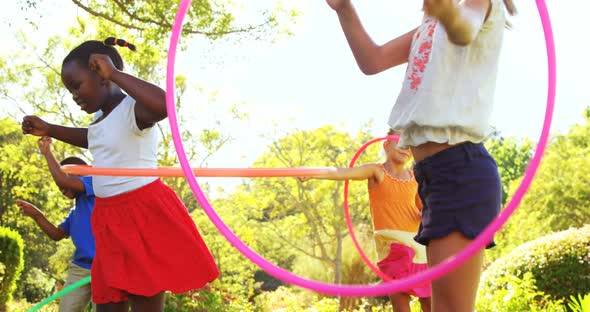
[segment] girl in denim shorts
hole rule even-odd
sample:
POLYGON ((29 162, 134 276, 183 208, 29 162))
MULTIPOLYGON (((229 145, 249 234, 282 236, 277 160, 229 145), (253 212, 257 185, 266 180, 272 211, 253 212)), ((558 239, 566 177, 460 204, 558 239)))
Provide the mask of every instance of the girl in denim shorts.
MULTIPOLYGON (((419 185, 418 191, 423 203, 422 220, 415 241, 427 246, 428 266, 435 266, 464 249, 498 215, 501 204, 501 184, 496 164, 482 144, 492 131, 490 124, 499 58, 506 22, 505 9, 511 14, 517 12, 511 0, 423 0, 425 14, 420 26, 382 45, 375 44, 364 29, 350 0, 326 0, 337 13, 343 30, 360 69, 367 75, 375 74, 404 63, 408 64, 402 88, 390 115, 389 126, 396 130, 403 131, 399 143, 400 148, 410 147, 415 160, 414 174, 419 185)), ((473 312, 484 254, 483 249, 458 268, 432 283, 432 310, 436 312, 473 312)), ((488 248, 495 244, 490 242, 488 248)))

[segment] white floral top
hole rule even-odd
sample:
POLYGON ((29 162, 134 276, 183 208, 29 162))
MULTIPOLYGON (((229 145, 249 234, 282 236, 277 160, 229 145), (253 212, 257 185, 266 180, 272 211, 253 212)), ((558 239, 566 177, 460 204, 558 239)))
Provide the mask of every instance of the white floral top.
POLYGON ((493 130, 489 124, 492 111, 499 57, 506 20, 502 0, 491 0, 491 11, 475 40, 466 46, 458 46, 449 41, 444 27, 434 18, 426 16, 414 36, 411 47, 405 79, 400 93, 389 118, 389 125, 394 129, 403 131, 399 144, 402 147, 416 146, 428 142, 456 144, 468 141, 476 143, 484 141, 493 130))

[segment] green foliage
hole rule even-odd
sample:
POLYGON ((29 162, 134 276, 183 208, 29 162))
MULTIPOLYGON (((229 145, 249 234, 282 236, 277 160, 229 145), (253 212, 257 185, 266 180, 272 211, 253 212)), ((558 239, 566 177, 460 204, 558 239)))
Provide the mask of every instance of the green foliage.
POLYGON ((291 287, 282 286, 275 290, 276 291, 265 292, 256 298, 256 302, 262 311, 271 311, 284 310, 285 312, 290 311, 301 311, 306 307, 312 304, 317 299, 317 295, 307 291, 290 288, 291 287))
POLYGON ((569 301, 568 304, 569 309, 573 312, 590 312, 590 294, 586 294, 586 295, 571 296, 569 301))
POLYGON ((564 308, 561 300, 555 301, 551 301, 550 296, 537 289, 536 282, 531 272, 527 272, 522 277, 522 279, 512 275, 508 275, 502 276, 495 280, 496 284, 494 289, 490 289, 486 287, 480 287, 476 307, 476 312, 492 312, 505 311, 509 312, 532 311, 563 312, 564 308))
POLYGON ((20 277, 23 266, 23 257, 24 243, 21 236, 17 232, 7 228, 0 227, 0 261, 3 265, 3 273, 0 277, 0 309, 8 303, 12 298, 13 293, 16 288, 16 284, 20 277))
MULTIPOLYGON (((349 238, 344 223, 342 209, 342 183, 326 181, 309 181, 302 184, 293 178, 280 179, 256 179, 244 181, 232 194, 213 200, 212 204, 225 223, 251 248, 279 266, 318 280, 333 282, 338 272, 342 283, 365 283, 375 280, 375 276, 361 262, 349 238), (310 233, 314 225, 319 233, 312 239, 310 233), (322 259, 322 247, 326 256, 322 259), (326 194, 331 197, 326 201, 326 194)), ((368 136, 365 131, 354 138, 331 127, 326 127, 311 131, 299 132, 277 140, 253 167, 345 166, 356 149, 368 136), (279 152, 283 158, 274 157, 279 152), (335 146, 347 146, 342 149, 335 146), (295 160, 300 162, 291 164, 295 160)), ((273 289, 282 283, 259 273, 259 269, 244 258, 218 232, 200 209, 196 209, 191 214, 212 253, 221 272, 221 276, 214 286, 223 288, 238 298, 250 300, 266 293, 262 289, 273 289)), ((367 225, 369 212, 367 201, 366 182, 352 183, 351 208, 358 236, 369 255, 373 252, 371 227, 367 225)), ((360 161, 376 160, 380 146, 374 146, 360 161)))
MULTIPOLYGON (((379 279, 368 267, 362 260, 350 237, 349 235, 343 239, 342 246, 342 284, 370 284, 378 281, 379 279)), ((293 271, 297 274, 301 274, 318 281, 331 282, 334 276, 334 266, 322 261, 318 259, 310 259, 307 257, 298 257, 293 264, 293 271)), ((358 224, 355 229, 355 233, 360 245, 364 247, 363 251, 367 254, 370 259, 376 258, 376 254, 373 241, 372 229, 372 225, 366 224, 358 224)))
MULTIPOLYGON (((530 188, 512 217, 496 236, 497 247, 490 251, 489 258, 495 259, 523 243, 554 232, 565 230, 571 227, 581 227, 590 222, 590 159, 590 115, 584 124, 573 126, 566 135, 558 135, 554 137, 548 147, 540 167, 530 188)), ((521 182, 519 178, 511 184, 511 194, 521 182)))
POLYGON ((505 204, 508 197, 511 183, 521 177, 532 155, 532 150, 533 146, 531 141, 527 139, 520 140, 514 137, 500 137, 487 141, 485 145, 487 149, 497 163, 502 185, 502 203, 505 204))
MULTIPOLYGON (((30 303, 25 300, 13 300, 8 304, 7 311, 16 312, 25 312, 32 308, 33 304, 30 303)), ((47 306, 47 309, 44 310, 44 312, 54 312, 58 310, 57 307, 47 306)))
POLYGON ((55 285, 55 280, 46 273, 40 269, 36 267, 31 267, 26 273, 25 278, 23 282, 23 286, 22 295, 30 302, 38 302, 50 296, 51 295, 55 285))
POLYGON ((164 312, 190 312, 194 311, 227 312, 245 312, 254 311, 253 305, 242 298, 233 296, 227 291, 221 288, 211 287, 206 287, 207 289, 199 291, 192 291, 188 293, 175 295, 171 294, 166 295, 165 307, 164 312))
MULTIPOLYGON (((193 2, 185 18, 186 23, 183 30, 184 35, 197 35, 204 36, 210 39, 218 39, 233 34, 246 34, 256 38, 283 31, 279 26, 290 23, 299 13, 278 1, 268 1, 261 6, 249 5, 257 9, 253 12, 244 12, 244 8, 231 1, 199 0, 193 2), (255 20, 251 21, 240 17, 247 14, 254 15, 255 20)), ((86 1, 72 0, 73 5, 90 14, 84 18, 97 18, 105 22, 105 27, 111 28, 116 27, 137 33, 150 38, 155 41, 165 41, 169 35, 178 7, 176 3, 172 6, 169 1, 161 0, 115 1, 116 0, 102 1, 96 0, 86 1)), ((36 7, 37 0, 28 0, 26 10, 28 14, 36 7)))
MULTIPOLYGON (((15 204, 16 199, 22 199, 36 204, 43 210, 46 217, 55 224, 60 221, 72 205, 72 201, 64 197, 53 183, 45 161, 40 155, 34 138, 27 138, 23 136, 17 123, 7 118, 0 120, 0 185, 0 225, 14 229, 20 234, 26 243, 24 253, 24 281, 18 284, 17 296, 32 296, 29 300, 43 292, 48 287, 38 286, 53 282, 51 276, 61 273, 47 270, 50 258, 55 252, 55 245, 38 227, 34 221, 22 214, 15 204), (32 268, 42 268, 45 273, 29 272, 32 268)), ((74 151, 65 145, 55 143, 55 155, 60 159, 67 155, 76 155, 74 151)))
MULTIPOLYGON (((25 282, 19 284, 18 295, 27 297, 31 301, 36 301, 54 284, 54 280, 62 280, 71 245, 59 244, 56 253, 56 246, 39 230, 34 222, 23 216, 13 203, 17 199, 27 200, 39 206, 51 222, 58 223, 72 205, 53 184, 44 160, 38 155, 35 138, 22 136, 18 122, 23 114, 35 114, 53 123, 71 126, 83 126, 88 124, 91 116, 84 114, 76 107, 66 89, 61 85, 60 72, 62 59, 73 47, 90 38, 104 38, 111 36, 127 39, 138 47, 138 52, 119 49, 125 61, 126 71, 155 83, 163 80, 169 25, 177 6, 165 1, 143 1, 139 2, 119 1, 93 1, 83 2, 73 1, 81 9, 71 21, 72 26, 67 34, 52 36, 45 42, 31 40, 27 30, 20 30, 16 36, 17 53, 0 58, 0 99, 9 104, 7 110, 13 119, 0 119, 0 224, 16 229, 27 243, 25 254, 25 282)), ((285 6, 269 4, 249 20, 234 18, 242 12, 230 3, 204 0, 194 2, 189 14, 182 43, 186 46, 190 39, 188 34, 204 35, 210 40, 225 38, 230 35, 234 40, 243 39, 249 36, 257 40, 263 38, 269 39, 281 34, 284 26, 295 20, 296 15, 293 10, 285 6)), ((209 128, 184 130, 182 135, 192 160, 205 160, 220 149, 229 139, 228 135, 218 130, 217 124, 209 128)), ((177 164, 169 131, 164 124, 159 126, 162 138, 159 151, 159 164, 164 166, 177 164)), ((168 181, 190 210, 194 211, 198 207, 184 179, 168 181)), ((90 155, 84 151, 56 142, 54 151, 58 159, 74 155, 90 155)), ((178 76, 177 102, 179 106, 184 92, 188 90, 186 78, 178 76)), ((247 273, 255 271, 253 266, 237 266, 243 275, 237 275, 247 280, 247 273)), ((35 0, 27 2, 25 15, 30 16, 37 8, 35 0)), ((36 16, 30 21, 33 26, 41 22, 36 16)), ((253 287, 246 287, 246 293, 253 293, 253 287)), ((181 127, 188 122, 181 117, 181 127)), ((232 114, 238 114, 237 110, 232 107, 232 114)), ((200 223, 211 223, 204 219, 200 223)), ((214 117, 207 116, 208 121, 214 117)))
MULTIPOLYGON (((348 234, 344 218, 342 196, 342 182, 312 180, 302 183, 295 179, 258 179, 247 185, 245 189, 250 197, 252 205, 244 209, 251 212, 252 216, 262 221, 262 227, 271 233, 272 237, 287 249, 296 251, 296 255, 308 261, 315 259, 325 264, 333 274, 333 282, 338 283, 342 281, 343 260, 342 247, 344 239, 348 234)), ((350 159, 358 147, 370 137, 362 130, 356 137, 337 131, 332 125, 309 131, 299 131, 278 139, 270 145, 268 150, 254 163, 253 167, 307 167, 330 166, 346 167, 350 159)), ((369 223, 369 213, 366 181, 351 183, 350 206, 354 224, 369 223)), ((366 152, 358 162, 378 161, 378 144, 366 152)))
POLYGON ((560 135, 554 138, 548 149, 538 174, 527 195, 523 200, 522 204, 527 213, 535 212, 539 216, 546 233, 566 229, 572 226, 579 227, 590 222, 590 179, 590 158, 586 157, 590 154, 590 118, 585 124, 572 127, 567 135, 560 135))
MULTIPOLYGON (((220 277, 211 286, 221 289, 230 293, 237 297, 250 298, 254 295, 260 285, 252 278, 258 269, 255 265, 245 259, 217 230, 202 210, 195 210, 192 214, 193 219, 207 244, 212 254, 221 273, 220 277)), ((256 236, 258 224, 255 220, 250 220, 246 217, 247 213, 241 210, 241 206, 236 206, 231 203, 215 199, 212 203, 217 212, 236 234, 247 244, 256 250, 259 245, 256 236)))
MULTIPOLYGON (((388 299, 372 298, 358 298, 358 303, 356 307, 352 308, 343 308, 341 304, 341 299, 331 297, 327 297, 311 292, 288 287, 280 287, 276 290, 271 292, 265 292, 256 298, 256 304, 258 309, 262 311, 273 311, 296 312, 302 311, 317 312, 335 312, 339 311, 346 312, 363 312, 367 311, 376 312, 380 312, 391 311, 391 306, 388 299)), ((412 312, 421 310, 413 310, 420 305, 414 305, 412 312)))
POLYGON ((68 266, 71 260, 75 250, 75 247, 71 239, 64 239, 56 243, 58 244, 55 253, 50 256, 48 260, 48 264, 49 272, 52 272, 53 277, 57 280, 57 282, 63 285, 67 278, 67 272, 68 266))
POLYGON ((504 276, 513 276, 521 279, 527 272, 531 273, 537 289, 546 294, 553 300, 566 299, 573 295, 590 293, 590 254, 588 248, 590 244, 590 224, 582 228, 569 230, 545 236, 524 244, 515 249, 510 253, 497 260, 483 273, 481 287, 483 293, 493 294, 502 289, 505 283, 504 276))

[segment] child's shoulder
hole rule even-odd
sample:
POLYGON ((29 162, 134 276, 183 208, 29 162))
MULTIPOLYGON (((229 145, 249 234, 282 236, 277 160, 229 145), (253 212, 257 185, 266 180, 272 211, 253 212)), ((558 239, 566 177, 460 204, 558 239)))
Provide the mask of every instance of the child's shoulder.
POLYGON ((383 165, 382 163, 372 162, 370 163, 366 163, 360 166, 363 167, 369 168, 377 170, 381 170, 383 169, 383 165))

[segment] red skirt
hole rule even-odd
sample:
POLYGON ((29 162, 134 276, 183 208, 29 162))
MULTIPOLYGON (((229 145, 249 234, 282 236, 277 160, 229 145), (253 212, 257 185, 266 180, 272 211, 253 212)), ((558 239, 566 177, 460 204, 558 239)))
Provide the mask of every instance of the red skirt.
POLYGON ((96 246, 96 252, 91 271, 93 301, 98 304, 125 301, 128 294, 144 296, 152 296, 166 290, 178 293, 201 288, 219 276, 219 271, 209 250, 198 231, 186 208, 172 189, 158 179, 150 184, 130 192, 106 198, 96 198, 95 206, 92 216, 92 225, 96 246))
MULTIPOLYGON (((415 251, 408 246, 397 243, 392 243, 390 247, 390 251, 387 257, 381 261, 377 263, 380 270, 392 279, 399 279, 406 278, 428 269, 428 265, 425 263, 414 263, 413 259, 415 255, 415 251)), ((430 283, 426 282, 414 286, 414 287, 403 292, 421 298, 431 297, 431 290, 430 283)))

